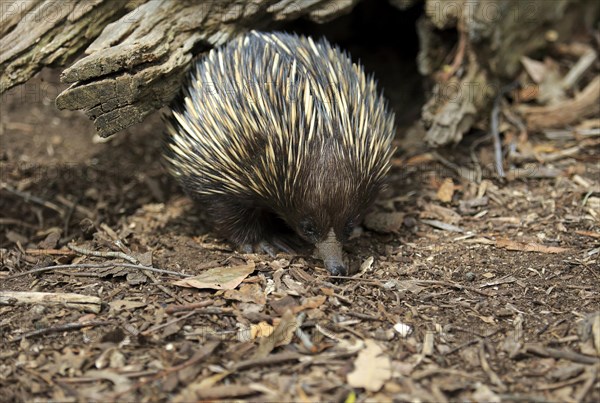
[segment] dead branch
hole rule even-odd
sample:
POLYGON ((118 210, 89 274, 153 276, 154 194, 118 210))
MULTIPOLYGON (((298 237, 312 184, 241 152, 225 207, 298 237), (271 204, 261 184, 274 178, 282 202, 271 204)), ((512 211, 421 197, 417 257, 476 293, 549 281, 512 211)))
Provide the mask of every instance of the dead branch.
POLYGON ((62 305, 71 308, 79 308, 88 312, 99 313, 101 308, 101 299, 97 297, 71 293, 57 293, 35 292, 0 291, 0 304, 28 304, 51 305, 62 305))

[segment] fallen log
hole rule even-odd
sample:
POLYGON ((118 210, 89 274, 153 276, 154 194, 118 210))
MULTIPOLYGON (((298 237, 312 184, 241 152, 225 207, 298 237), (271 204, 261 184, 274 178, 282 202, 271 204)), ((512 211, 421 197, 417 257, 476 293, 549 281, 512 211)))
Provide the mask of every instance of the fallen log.
MULTIPOLYGON (((92 119, 99 134, 106 137, 141 121, 149 114, 169 103, 179 91, 182 78, 192 60, 207 50, 251 29, 269 29, 279 22, 303 18, 322 23, 351 12, 359 0, 257 0, 248 3, 231 0, 215 0, 207 2, 164 0, 57 2, 53 0, 19 0, 3 4, 0 26, 0 93, 26 81, 44 66, 67 66, 60 79, 71 86, 58 95, 55 103, 60 109, 83 110, 92 119)), ((560 38, 568 37, 576 26, 594 23, 600 3, 581 0, 533 0, 526 2, 511 0, 390 0, 391 4, 401 9, 424 3, 424 11, 417 24, 420 41, 417 62, 421 74, 430 78, 434 85, 422 110, 422 120, 427 131, 425 141, 434 146, 458 142, 466 132, 486 119, 487 111, 502 86, 513 80, 521 68, 520 61, 523 56, 542 49, 560 38)))

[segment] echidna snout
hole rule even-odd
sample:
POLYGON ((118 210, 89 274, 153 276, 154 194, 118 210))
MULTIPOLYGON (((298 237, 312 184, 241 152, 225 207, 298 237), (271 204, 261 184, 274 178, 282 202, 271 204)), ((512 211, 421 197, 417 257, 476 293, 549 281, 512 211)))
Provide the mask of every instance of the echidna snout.
POLYGON ((348 274, 348 270, 343 261, 342 244, 336 238, 335 232, 331 228, 326 238, 315 245, 317 253, 324 263, 326 268, 331 275, 338 276, 344 276, 348 274))

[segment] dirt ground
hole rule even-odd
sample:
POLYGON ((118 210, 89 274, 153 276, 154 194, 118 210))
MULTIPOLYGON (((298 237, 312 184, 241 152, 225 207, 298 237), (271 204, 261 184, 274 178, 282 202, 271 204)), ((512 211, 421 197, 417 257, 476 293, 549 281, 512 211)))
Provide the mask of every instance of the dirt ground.
POLYGON ((434 152, 419 145, 418 129, 400 135, 388 188, 346 248, 355 274, 346 279, 330 278, 319 261, 307 255, 243 255, 212 233, 201 213, 165 174, 160 163, 161 120, 158 114, 105 142, 94 141, 92 124, 81 113, 56 111, 52 101, 61 88, 55 70, 47 72, 1 98, 0 294, 10 291, 82 294, 91 297, 84 303, 19 303, 17 297, 0 297, 0 393, 3 401, 55 400, 59 401, 112 400, 133 401, 239 399, 279 401, 599 401, 600 393, 598 378, 600 347, 599 279, 600 231, 599 143, 593 139, 549 140, 542 135, 530 137, 529 142, 550 156, 577 145, 576 153, 516 166, 508 181, 493 179, 492 141, 474 133, 457 147, 434 152), (236 289, 188 288, 173 284, 186 276, 230 270, 241 272, 236 289), (153 272, 118 266, 131 261, 162 270, 153 272), (65 266, 27 274, 30 270, 57 265, 65 266))

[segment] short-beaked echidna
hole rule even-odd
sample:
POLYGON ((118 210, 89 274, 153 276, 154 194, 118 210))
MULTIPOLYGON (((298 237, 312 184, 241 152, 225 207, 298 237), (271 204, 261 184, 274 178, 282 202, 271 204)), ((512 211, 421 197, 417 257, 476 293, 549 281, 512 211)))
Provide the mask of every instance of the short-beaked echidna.
POLYGON ((342 253, 342 243, 346 240, 382 187, 384 177, 389 168, 394 134, 394 117, 382 95, 377 91, 374 79, 366 76, 361 66, 352 62, 349 56, 325 40, 314 41, 309 37, 276 32, 268 33, 252 31, 233 40, 221 48, 214 49, 196 63, 181 94, 166 122, 167 128, 165 154, 168 170, 176 177, 188 194, 204 206, 217 231, 247 252, 259 247, 271 254, 274 250, 273 245, 283 248, 282 236, 290 230, 315 246, 327 269, 333 275, 348 274, 342 253))

